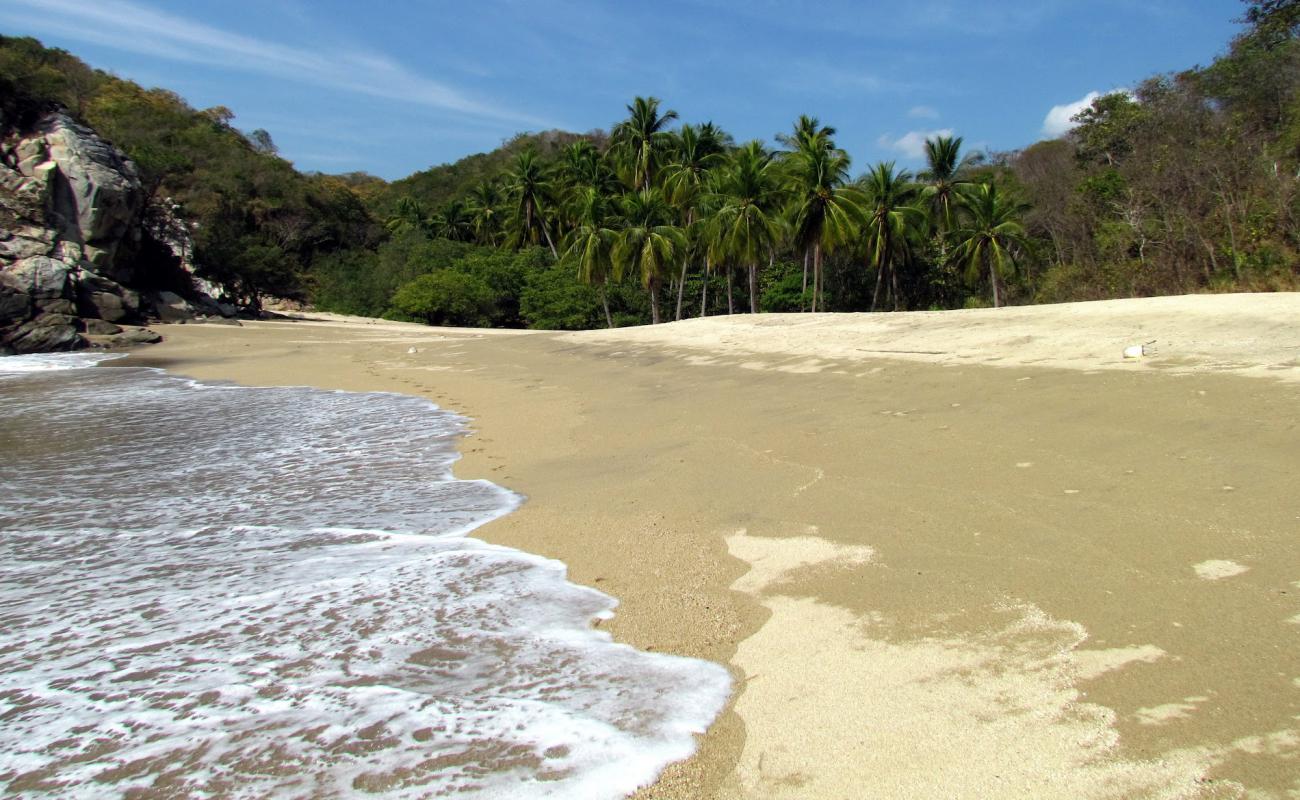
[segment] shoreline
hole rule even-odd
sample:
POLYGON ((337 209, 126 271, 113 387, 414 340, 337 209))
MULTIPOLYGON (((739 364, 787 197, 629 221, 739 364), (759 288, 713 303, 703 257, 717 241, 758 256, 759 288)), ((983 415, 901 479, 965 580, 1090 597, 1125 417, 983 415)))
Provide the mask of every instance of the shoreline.
MULTIPOLYGON (((453 330, 323 316, 325 321, 263 322, 241 328, 165 327, 165 342, 117 363, 153 366, 200 379, 418 394, 472 420, 456 476, 490 480, 529 498, 522 508, 477 530, 476 537, 565 561, 572 579, 620 599, 616 617, 600 626, 633 646, 720 661, 731 669, 739 689, 693 759, 674 766, 639 797, 817 797, 835 791, 873 797, 925 791, 970 796, 1033 787, 1037 796, 1100 796, 1107 785, 1154 796, 1231 796, 1231 782, 1276 793, 1292 790, 1300 675, 1292 675, 1297 652, 1295 546, 1285 535, 1300 513, 1283 499, 1297 477, 1294 368, 1272 355, 1235 371, 1277 379, 1220 374, 1240 353, 1213 354, 1208 365, 1151 361, 1121 372, 1027 364, 916 363, 870 354, 850 360, 827 336, 866 340, 868 349, 918 349, 915 331, 882 340, 838 316, 764 315, 575 334, 453 330), (979 741, 994 743, 972 760, 955 754, 979 741), (803 343, 789 337, 797 324, 821 329, 803 343), (700 333, 728 329, 732 344, 700 333)), ((927 327, 924 315, 874 315, 867 323, 927 327)), ((1039 328, 1082 327, 1042 306, 1039 328)), ((1271 347, 1294 348, 1285 331, 1271 334, 1271 347)), ((1267 296, 1289 314, 1300 300, 1267 296)), ((1232 313, 1208 309, 1205 313, 1233 326, 1232 313)))

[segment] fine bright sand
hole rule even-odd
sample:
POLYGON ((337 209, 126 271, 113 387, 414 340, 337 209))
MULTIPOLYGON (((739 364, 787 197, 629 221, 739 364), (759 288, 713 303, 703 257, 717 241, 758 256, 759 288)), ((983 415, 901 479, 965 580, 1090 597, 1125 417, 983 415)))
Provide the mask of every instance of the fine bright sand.
POLYGON ((571 578, 620 598, 618 616, 602 625, 634 646, 727 663, 737 681, 732 705, 701 740, 699 752, 637 796, 649 798, 1300 798, 1300 294, 1177 297, 994 310, 868 315, 757 315, 579 334, 456 330, 318 315, 295 321, 162 328, 166 341, 117 363, 159 366, 201 379, 415 393, 474 419, 457 474, 491 479, 529 497, 523 507, 475 535, 567 562, 571 578), (1153 341, 1154 355, 1125 362, 1124 348, 1153 341))

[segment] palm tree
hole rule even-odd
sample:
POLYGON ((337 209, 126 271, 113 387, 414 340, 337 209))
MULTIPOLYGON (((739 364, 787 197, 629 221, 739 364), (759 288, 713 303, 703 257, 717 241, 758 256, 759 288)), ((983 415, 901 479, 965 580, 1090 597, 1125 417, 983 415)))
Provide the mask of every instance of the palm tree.
POLYGON ((821 126, 816 118, 801 116, 795 125, 793 134, 778 137, 789 149, 782 156, 787 190, 792 198, 788 212, 795 245, 804 251, 803 292, 807 291, 809 260, 813 268, 813 291, 811 310, 816 312, 822 293, 822 254, 854 239, 862 220, 862 197, 858 189, 846 185, 850 163, 849 155, 835 147, 833 140, 834 128, 821 126))
POLYGON ((385 226, 391 233, 398 234, 411 230, 428 231, 429 223, 427 211, 421 202, 417 199, 408 195, 402 197, 397 201, 394 213, 386 219, 385 226))
MULTIPOLYGON (((688 231, 694 226, 698 203, 704 191, 710 171, 725 162, 727 136, 710 122, 698 127, 684 124, 674 138, 675 160, 664 168, 663 175, 664 190, 669 201, 682 212, 684 225, 688 231)), ((679 278, 675 320, 681 319, 687 269, 691 261, 690 257, 683 259, 679 278)))
POLYGON ((937 233, 941 238, 941 258, 944 250, 942 238, 954 227, 954 215, 958 192, 969 184, 959 179, 961 175, 973 162, 973 156, 960 157, 960 153, 963 137, 939 136, 925 141, 925 154, 928 167, 917 176, 926 185, 922 191, 922 198, 928 207, 937 233))
POLYGON ((636 97, 631 105, 626 106, 630 116, 615 127, 612 133, 612 145, 624 158, 631 170, 631 186, 637 190, 644 191, 649 189, 655 174, 671 144, 671 136, 666 128, 669 123, 678 118, 677 112, 669 110, 659 114, 660 99, 636 97))
POLYGON ((565 147, 561 154, 561 163, 564 180, 571 187, 592 187, 600 185, 601 175, 600 153, 590 141, 578 140, 565 147))
POLYGON ((612 227, 617 221, 609 207, 609 201, 597 187, 585 187, 576 196, 571 209, 572 216, 577 224, 567 237, 565 256, 576 260, 578 279, 585 284, 598 286, 608 328, 612 328, 613 324, 608 301, 608 284, 613 268, 612 252, 619 233, 612 227))
POLYGON ((500 206, 503 200, 499 185, 494 181, 482 181, 471 190, 469 197, 468 212, 470 216, 470 222, 475 238, 481 244, 497 246, 502 223, 500 206))
POLYGON ((660 322, 658 295, 663 281, 686 255, 687 239, 681 228, 672 224, 673 210, 657 189, 648 189, 626 195, 622 200, 624 225, 613 247, 614 279, 621 280, 625 274, 635 273, 649 293, 653 325, 660 322))
POLYGON ((430 220, 431 230, 435 236, 459 242, 469 241, 473 236, 473 220, 469 209, 464 201, 460 199, 452 199, 443 205, 438 212, 430 220))
POLYGON ((537 245, 544 239, 554 258, 558 258, 558 253, 550 235, 546 219, 546 206, 550 200, 553 188, 548 172, 541 163, 535 150, 530 147, 517 155, 514 167, 507 173, 506 186, 515 207, 514 230, 511 237, 516 245, 530 244, 537 245))
POLYGON ((751 141, 734 152, 716 187, 719 203, 711 224, 714 253, 727 262, 747 267, 751 313, 758 313, 757 275, 759 261, 772 252, 779 241, 780 227, 778 212, 782 199, 780 183, 772 156, 756 141, 751 141))
POLYGON ((974 284, 986 268, 991 285, 994 307, 1000 307, 999 278, 1006 277, 1014 273, 1017 252, 1027 249, 1027 235, 1018 217, 1027 209, 1026 205, 1000 194, 995 183, 971 185, 959 195, 961 205, 968 215, 968 220, 953 232, 958 245, 952 257, 964 268, 967 281, 974 284))
POLYGON ((883 284, 892 299, 895 312, 899 307, 899 295, 897 278, 897 263, 908 255, 910 248, 910 235, 925 218, 921 209, 909 204, 917 198, 917 188, 910 183, 911 175, 907 170, 896 171, 894 162, 878 163, 863 179, 863 186, 866 197, 864 234, 865 232, 868 263, 876 268, 877 274, 871 309, 876 310, 883 284), (883 277, 888 273, 891 280, 886 284, 883 277))
POLYGON ((821 125, 820 119, 805 114, 800 116, 794 123, 791 134, 777 134, 775 138, 788 151, 792 152, 812 146, 815 142, 833 148, 833 138, 837 132, 836 128, 821 125))

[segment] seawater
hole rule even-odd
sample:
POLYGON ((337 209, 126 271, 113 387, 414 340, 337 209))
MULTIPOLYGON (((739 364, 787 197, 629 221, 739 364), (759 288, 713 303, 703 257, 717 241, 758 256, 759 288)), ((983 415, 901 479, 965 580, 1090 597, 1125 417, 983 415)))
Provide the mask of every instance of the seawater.
POLYGON ((0 789, 21 795, 71 797, 418 797, 603 798, 624 796, 694 749, 692 734, 702 732, 724 705, 730 686, 726 670, 714 663, 637 651, 590 626, 613 613, 614 599, 566 580, 564 564, 467 537, 470 530, 515 508, 522 498, 490 482, 457 480, 450 471, 466 421, 416 397, 201 384, 149 369, 92 367, 105 356, 68 355, 0 358, 0 789))

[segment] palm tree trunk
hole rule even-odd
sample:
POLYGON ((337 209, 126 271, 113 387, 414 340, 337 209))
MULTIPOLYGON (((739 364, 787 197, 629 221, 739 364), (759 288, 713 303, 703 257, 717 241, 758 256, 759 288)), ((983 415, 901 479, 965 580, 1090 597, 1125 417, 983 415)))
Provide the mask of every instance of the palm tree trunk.
MULTIPOLYGON (((689 259, 683 259, 683 263, 678 286, 676 310, 675 320, 679 321, 682 319, 682 315, 685 281, 686 281, 689 259)), ((692 225, 694 212, 693 209, 688 210, 686 220, 688 229, 692 225)))
POLYGON ((877 263, 878 270, 870 312, 876 312, 879 297, 882 286, 882 281, 884 273, 884 263, 877 263))
POLYGON ((807 288, 809 272, 810 258, 812 248, 808 246, 805 250, 803 262, 803 270, 801 294, 801 308, 802 306, 802 299, 807 293, 807 288))
POLYGON ((813 293, 811 301, 811 312, 818 312, 818 302, 822 278, 822 263, 820 242, 815 242, 813 248, 813 293))
POLYGON ((682 319, 682 314, 684 295, 684 290, 687 273, 687 266, 688 262, 684 259, 678 286, 676 309, 675 319, 679 321, 682 319))
POLYGON ((989 261, 989 270, 992 287, 994 306, 996 308, 1000 307, 1000 296, 996 272, 992 258, 989 261))
POLYGON ((701 319, 706 316, 707 302, 707 292, 711 270, 707 255, 702 284, 700 315, 701 319))
POLYGON ((657 281, 651 281, 648 290, 650 297, 652 316, 652 324, 656 325, 660 323, 660 312, 658 298, 658 286, 657 281))
POLYGON ((558 262, 558 253, 549 233, 544 219, 541 219, 541 225, 542 231, 553 258, 558 262))
POLYGON ((600 292, 602 304, 608 328, 613 329, 612 317, 610 311, 607 292, 608 282, 607 276, 603 284, 602 284, 600 292))
POLYGON ((749 267, 748 276, 750 303, 750 314, 758 314, 757 295, 757 263, 751 263, 749 267))
POLYGON ((899 309, 899 302, 897 276, 897 269, 896 265, 891 265, 890 273, 891 285, 891 294, 893 302, 893 309, 896 313, 899 309))
POLYGON ((728 313, 730 315, 734 314, 733 285, 733 276, 731 268, 729 266, 726 270, 727 284, 727 291, 728 313))

